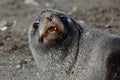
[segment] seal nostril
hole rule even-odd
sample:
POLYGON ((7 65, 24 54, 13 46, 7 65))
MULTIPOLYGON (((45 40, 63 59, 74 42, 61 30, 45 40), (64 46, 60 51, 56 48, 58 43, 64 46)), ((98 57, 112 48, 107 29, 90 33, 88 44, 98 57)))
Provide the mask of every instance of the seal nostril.
POLYGON ((39 23, 33 23, 33 27, 34 29, 38 29, 39 25, 39 23))

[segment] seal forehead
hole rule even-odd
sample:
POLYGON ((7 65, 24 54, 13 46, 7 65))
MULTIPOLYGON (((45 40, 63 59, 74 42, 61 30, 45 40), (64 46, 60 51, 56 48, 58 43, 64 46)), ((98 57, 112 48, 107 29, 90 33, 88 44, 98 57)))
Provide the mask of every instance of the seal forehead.
POLYGON ((41 17, 50 17, 57 14, 55 11, 49 10, 43 10, 41 13, 41 17))
POLYGON ((49 9, 45 10, 44 9, 41 13, 41 17, 48 17, 57 16, 64 15, 65 17, 65 13, 55 10, 49 9))
POLYGON ((46 18, 50 20, 48 21, 51 21, 51 17, 54 17, 52 16, 60 18, 58 17, 69 17, 63 12, 51 9, 46 9, 48 10, 42 10, 40 14, 41 15, 38 15, 35 19, 35 21, 39 21, 44 18, 46 17, 46 18))
POLYGON ((41 17, 40 21, 42 21, 46 23, 52 22, 56 23, 60 23, 58 22, 59 18, 58 18, 61 14, 61 13, 54 10, 48 9, 50 10, 43 10, 41 13, 41 17))

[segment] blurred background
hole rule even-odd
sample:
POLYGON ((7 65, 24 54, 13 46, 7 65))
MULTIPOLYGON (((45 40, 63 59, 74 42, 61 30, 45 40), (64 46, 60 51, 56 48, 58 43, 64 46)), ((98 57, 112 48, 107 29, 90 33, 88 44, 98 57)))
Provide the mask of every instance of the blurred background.
POLYGON ((39 72, 37 72, 37 69, 34 61, 28 46, 27 33, 29 27, 35 16, 39 14, 41 10, 49 8, 55 9, 63 11, 71 16, 80 23, 92 28, 110 33, 120 35, 120 0, 0 0, 0 80, 37 80, 37 76, 39 75, 39 72))

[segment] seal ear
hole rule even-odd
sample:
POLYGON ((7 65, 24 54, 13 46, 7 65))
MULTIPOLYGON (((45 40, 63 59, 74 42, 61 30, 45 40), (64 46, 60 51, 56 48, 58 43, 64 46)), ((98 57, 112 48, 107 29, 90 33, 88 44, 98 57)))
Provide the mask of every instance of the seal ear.
POLYGON ((76 28, 81 31, 82 31, 82 29, 81 25, 76 22, 72 17, 68 16, 67 15, 67 20, 71 26, 75 27, 76 28))

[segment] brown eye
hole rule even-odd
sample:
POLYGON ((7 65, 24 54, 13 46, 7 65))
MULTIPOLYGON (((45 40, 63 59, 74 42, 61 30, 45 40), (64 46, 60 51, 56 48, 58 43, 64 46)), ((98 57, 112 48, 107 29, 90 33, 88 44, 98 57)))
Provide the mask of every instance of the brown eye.
POLYGON ((38 29, 39 25, 39 23, 33 23, 33 27, 34 29, 38 29))

